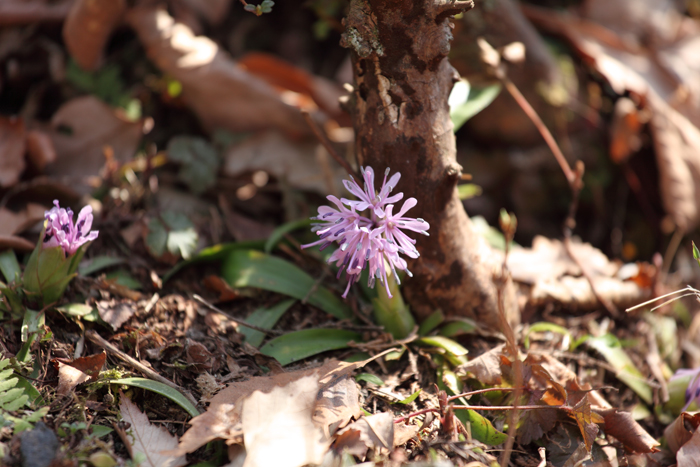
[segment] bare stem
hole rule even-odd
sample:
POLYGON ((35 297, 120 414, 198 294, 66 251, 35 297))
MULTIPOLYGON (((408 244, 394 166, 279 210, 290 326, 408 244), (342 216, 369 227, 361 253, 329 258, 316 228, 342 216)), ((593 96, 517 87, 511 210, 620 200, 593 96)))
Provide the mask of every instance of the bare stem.
POLYGON ((305 111, 301 111, 302 115, 314 134, 327 151, 347 172, 351 176, 357 180, 363 180, 352 168, 348 162, 337 153, 330 142, 321 129, 313 119, 309 113, 305 111))

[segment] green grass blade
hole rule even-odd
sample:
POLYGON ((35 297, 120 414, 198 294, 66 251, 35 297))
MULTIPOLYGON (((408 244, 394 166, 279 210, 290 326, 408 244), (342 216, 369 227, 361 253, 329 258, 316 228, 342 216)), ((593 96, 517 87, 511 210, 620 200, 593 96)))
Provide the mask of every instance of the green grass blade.
MULTIPOLYGON (((266 329, 272 329, 277 322, 291 306, 296 300, 290 299, 280 302, 269 308, 260 308, 255 310, 246 320, 247 323, 266 329)), ((257 348, 263 342, 265 335, 261 332, 247 327, 241 326, 240 331, 245 337, 248 343, 257 348)))
POLYGON ((270 235, 265 244, 264 249, 264 253, 270 253, 283 237, 286 234, 295 230, 306 227, 309 228, 312 222, 309 218, 288 222, 275 229, 270 235))
POLYGON ((261 353, 272 357, 278 360, 283 366, 323 352, 331 350, 346 348, 351 341, 361 342, 361 335, 355 332, 338 329, 307 329, 286 334, 271 340, 260 349, 261 353))
POLYGON ((263 240, 253 240, 255 241, 235 242, 215 245, 202 250, 196 255, 188 260, 182 261, 175 265, 171 270, 167 272, 163 278, 163 283, 165 283, 181 270, 187 267, 198 263, 223 261, 224 259, 231 251, 243 249, 262 249, 264 245, 263 240))
POLYGON ((347 319, 352 318, 352 313, 349 307, 339 298, 326 288, 318 285, 314 279, 295 265, 280 258, 268 255, 259 251, 251 250, 229 251, 222 268, 222 276, 232 287, 254 287, 279 293, 302 300, 307 298, 307 302, 340 319, 347 319))
POLYGON ((135 377, 124 378, 107 381, 110 384, 118 384, 136 387, 154 392, 168 398, 183 408, 193 417, 200 415, 199 410, 194 406, 177 390, 163 383, 143 378, 135 377))
POLYGON ((8 284, 12 283, 16 278, 21 277, 21 269, 15 254, 13 250, 6 250, 0 253, 0 270, 5 278, 7 283, 8 284))

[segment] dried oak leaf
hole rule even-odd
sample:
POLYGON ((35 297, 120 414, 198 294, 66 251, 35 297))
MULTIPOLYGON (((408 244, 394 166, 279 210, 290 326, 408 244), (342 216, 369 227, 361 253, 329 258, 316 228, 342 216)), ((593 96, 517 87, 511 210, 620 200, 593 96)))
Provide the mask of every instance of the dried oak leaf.
POLYGON ((139 122, 134 123, 121 118, 114 110, 94 96, 83 96, 68 101, 53 115, 51 122, 52 130, 50 134, 56 150, 57 158, 55 162, 47 166, 46 173, 58 179, 80 192, 85 193, 91 190, 88 178, 97 176, 105 161, 105 149, 109 147, 115 161, 122 163, 131 159, 134 155, 143 135, 143 124, 139 122))
POLYGON ((126 0, 113 0, 105 2, 90 0, 77 0, 73 5, 69 14, 63 26, 63 38, 69 53, 79 66, 83 69, 93 71, 97 69, 101 63, 103 49, 112 32, 121 21, 126 8, 126 0))
POLYGON ((187 465, 187 461, 184 455, 180 456, 164 455, 164 451, 172 450, 177 444, 177 438, 169 433, 165 428, 152 425, 145 414, 140 411, 136 405, 121 393, 120 412, 123 419, 130 424, 130 429, 126 431, 132 443, 133 452, 144 454, 145 459, 140 465, 144 467, 178 467, 187 465))
POLYGON ((320 428, 322 433, 329 433, 331 428, 341 428, 347 424, 352 413, 362 413, 357 400, 352 401, 337 391, 348 390, 344 379, 349 379, 352 371, 383 355, 383 353, 362 362, 349 363, 330 360, 320 367, 290 372, 283 372, 268 376, 255 377, 248 380, 231 384, 214 396, 211 400, 208 411, 190 420, 191 427, 181 438, 178 448, 170 452, 173 456, 192 452, 207 443, 218 438, 226 439, 229 444, 240 442, 242 436, 241 419, 242 401, 256 391, 267 394, 277 387, 284 387, 302 378, 315 377, 318 385, 311 413, 314 424, 320 428), (324 400, 330 396, 353 403, 352 407, 346 408, 324 400))
POLYGON ((223 128, 236 132, 255 131, 268 128, 277 128, 289 134, 300 135, 308 134, 308 127, 298 110, 284 102, 271 86, 241 68, 209 38, 195 35, 189 27, 175 21, 163 8, 136 7, 127 14, 127 21, 135 30, 146 50, 148 57, 163 71, 182 83, 182 96, 207 128, 223 128))
POLYGON ((664 431, 664 436, 667 442, 670 451, 675 455, 684 444, 690 440, 700 424, 700 413, 692 414, 683 411, 664 431))
POLYGON ((655 440, 644 428, 642 428, 629 412, 625 412, 614 409, 596 410, 604 419, 605 433, 614 437, 624 445, 629 450, 640 453, 650 453, 659 451, 658 446, 661 444, 655 440))
POLYGON ((26 164, 24 158, 26 137, 24 121, 20 118, 8 118, 0 116, 0 187, 6 188, 12 186, 17 183, 21 174, 24 170, 26 164))
POLYGON ((118 329, 127 321, 132 317, 136 310, 129 300, 123 302, 109 301, 102 300, 97 302, 96 305, 99 316, 106 322, 111 325, 115 331, 118 329))
POLYGON ((98 377, 100 372, 106 361, 106 353, 100 353, 72 360, 57 358, 56 360, 58 367, 59 379, 57 393, 62 396, 66 395, 79 384, 90 380, 94 381, 98 377))
POLYGON ((390 451, 395 446, 394 439, 394 421, 393 416, 389 413, 380 413, 361 418, 346 427, 338 433, 333 445, 333 447, 339 454, 345 451, 362 459, 364 458, 368 450, 372 450, 378 453, 390 451))
POLYGON ((245 461, 242 467, 264 467, 272 465, 283 467, 299 467, 310 464, 321 464, 330 442, 318 425, 313 422, 312 415, 318 390, 318 375, 307 375, 282 387, 275 387, 268 394, 257 390, 242 402, 241 420, 246 451, 245 461))

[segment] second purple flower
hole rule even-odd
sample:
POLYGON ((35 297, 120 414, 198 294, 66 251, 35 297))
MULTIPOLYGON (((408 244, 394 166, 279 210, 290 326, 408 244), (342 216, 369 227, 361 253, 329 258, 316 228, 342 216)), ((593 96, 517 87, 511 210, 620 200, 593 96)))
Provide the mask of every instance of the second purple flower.
POLYGON ((399 283, 397 270, 403 270, 411 277, 406 261, 398 255, 403 254, 411 258, 416 258, 420 255, 415 247, 416 240, 408 236, 403 230, 408 230, 428 236, 429 225, 424 219, 405 217, 405 213, 417 204, 416 198, 408 198, 394 215, 395 204, 403 198, 402 192, 389 196, 401 177, 399 172, 387 180, 390 170, 386 169, 382 185, 378 192, 374 189, 374 172, 371 167, 361 168, 364 184, 362 188, 356 180, 344 180, 344 185, 358 200, 339 199, 331 195, 326 198, 336 207, 322 206, 318 208, 318 216, 311 219, 318 221, 312 229, 319 237, 318 241, 301 246, 305 248, 320 244, 322 249, 335 242, 340 246, 329 258, 330 263, 335 263, 339 267, 338 278, 345 270, 348 280, 347 288, 342 296, 346 298, 351 285, 359 280, 361 272, 368 266, 369 277, 368 286, 373 287, 377 278, 385 286, 388 296, 391 297, 387 278, 391 273, 399 283))

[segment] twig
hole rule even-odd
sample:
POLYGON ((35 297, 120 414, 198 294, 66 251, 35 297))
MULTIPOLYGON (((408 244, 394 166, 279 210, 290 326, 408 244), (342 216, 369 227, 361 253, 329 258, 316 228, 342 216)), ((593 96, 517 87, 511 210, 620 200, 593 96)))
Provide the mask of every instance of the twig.
POLYGON ((94 343, 133 367, 151 379, 163 383, 180 392, 196 407, 198 403, 188 391, 150 369, 135 359, 120 350, 100 336, 98 333, 93 330, 86 331, 87 338, 94 343))
POLYGON ((568 215, 564 224, 564 245, 568 255, 580 268, 584 277, 588 282, 593 294, 611 316, 618 318, 620 314, 616 307, 608 300, 599 293, 593 279, 573 253, 570 240, 575 224, 575 220, 580 192, 583 186, 582 178, 584 171, 583 161, 577 161, 576 170, 572 170, 569 164, 551 133, 534 109, 512 81, 506 75, 501 67, 496 74, 511 95, 537 128, 546 143, 554 155, 566 178, 572 193, 572 199, 568 215))
POLYGON ((307 123, 319 141, 333 158, 347 171, 347 173, 358 181, 363 179, 352 169, 349 163, 336 152, 332 145, 316 122, 314 121, 309 113, 305 111, 301 111, 301 113, 307 123))
POLYGON ((248 323, 238 318, 234 317, 228 313, 218 308, 212 304, 205 300, 200 296, 194 293, 193 297, 194 299, 205 306, 211 310, 224 316, 235 323, 262 333, 267 334, 279 335, 283 332, 264 328, 248 323))
POLYGON ((130 440, 125 431, 121 428, 117 422, 112 423, 113 428, 120 438, 125 446, 129 455, 132 460, 135 460, 134 455, 133 448, 130 440))

